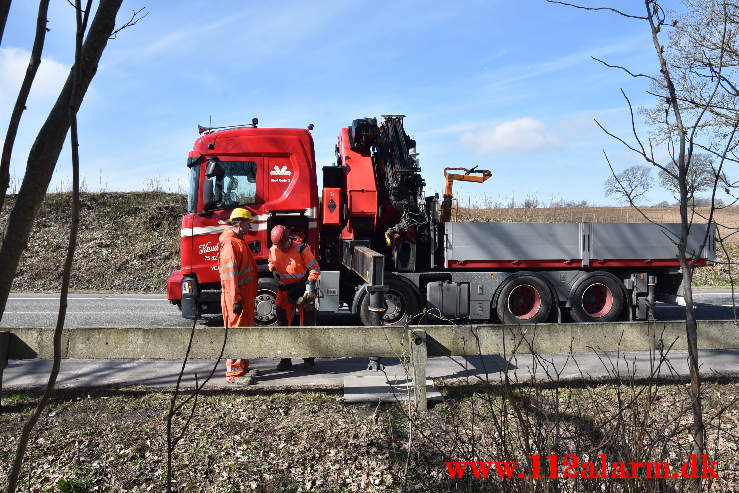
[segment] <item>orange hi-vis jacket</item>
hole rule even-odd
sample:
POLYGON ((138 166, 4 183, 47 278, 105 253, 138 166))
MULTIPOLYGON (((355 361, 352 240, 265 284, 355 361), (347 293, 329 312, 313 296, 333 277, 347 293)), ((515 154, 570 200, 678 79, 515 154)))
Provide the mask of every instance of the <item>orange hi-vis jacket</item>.
POLYGON ((254 310, 255 300, 258 284, 258 273, 256 264, 249 246, 232 229, 226 229, 219 237, 219 270, 221 282, 221 305, 224 322, 228 327, 245 327, 254 325, 254 310), (237 302, 242 302, 242 313, 237 315, 233 313, 233 305, 237 302))
POLYGON ((317 261, 310 247, 307 243, 299 243, 291 239, 291 245, 287 252, 281 250, 274 244, 270 249, 268 267, 275 275, 280 283, 286 285, 304 281, 306 278, 310 281, 318 280, 320 273, 320 269, 317 261))

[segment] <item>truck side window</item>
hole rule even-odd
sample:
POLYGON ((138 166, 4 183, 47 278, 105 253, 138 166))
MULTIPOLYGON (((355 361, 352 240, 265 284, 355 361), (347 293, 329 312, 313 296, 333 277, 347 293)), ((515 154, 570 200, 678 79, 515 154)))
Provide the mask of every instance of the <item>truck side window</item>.
POLYGON ((219 161, 225 170, 224 176, 212 176, 206 179, 211 182, 210 187, 213 194, 213 202, 208 209, 223 209, 254 204, 256 200, 256 181, 257 183, 256 163, 251 161, 219 161))
POLYGON ((228 162, 224 163, 226 167, 226 174, 224 178, 223 189, 224 208, 230 208, 245 205, 254 204, 256 196, 256 163, 248 161, 243 162, 228 162))

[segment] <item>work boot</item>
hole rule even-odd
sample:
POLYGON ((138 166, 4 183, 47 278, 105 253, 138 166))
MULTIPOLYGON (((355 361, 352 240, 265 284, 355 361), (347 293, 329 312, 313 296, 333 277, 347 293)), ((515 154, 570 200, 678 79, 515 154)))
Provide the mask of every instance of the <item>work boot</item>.
POLYGON ((235 383, 238 378, 243 376, 250 370, 248 360, 230 360, 230 359, 226 361, 226 373, 225 371, 226 380, 231 383, 235 383))
POLYGON ((320 371, 320 368, 316 365, 315 360, 314 358, 304 358, 304 362, 303 366, 304 370, 310 373, 316 373, 320 371))
POLYGON ((292 368, 292 363, 290 358, 282 358, 278 364, 275 369, 278 371, 284 371, 288 370, 292 368))

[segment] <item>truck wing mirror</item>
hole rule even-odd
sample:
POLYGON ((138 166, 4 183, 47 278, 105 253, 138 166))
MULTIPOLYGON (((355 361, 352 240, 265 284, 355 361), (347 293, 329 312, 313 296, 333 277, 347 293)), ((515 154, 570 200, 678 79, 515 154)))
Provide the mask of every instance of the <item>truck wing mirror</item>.
POLYGON ((205 180, 203 184, 203 202, 205 211, 214 210, 215 200, 213 188, 213 182, 210 180, 205 180))
POLYGON ((221 178, 225 176, 225 169, 223 165, 219 161, 215 160, 209 160, 206 169, 206 177, 209 178, 214 177, 221 178))

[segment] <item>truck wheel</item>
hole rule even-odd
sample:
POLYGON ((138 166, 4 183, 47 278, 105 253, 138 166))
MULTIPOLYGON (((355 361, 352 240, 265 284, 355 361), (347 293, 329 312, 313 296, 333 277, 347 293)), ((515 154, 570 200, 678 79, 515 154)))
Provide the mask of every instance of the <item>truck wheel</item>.
POLYGON ((276 301, 278 286, 277 281, 271 278, 260 278, 258 281, 258 288, 255 300, 255 325, 260 326, 265 326, 277 324, 276 301))
POLYGON ((624 294, 618 282, 609 276, 601 274, 595 274, 587 278, 579 284, 570 297, 571 315, 575 322, 609 322, 618 320, 622 312, 624 304, 624 294))
MULTIPOLYGON (((385 280, 388 290, 385 294, 385 300, 386 310, 383 316, 383 325, 387 325, 402 326, 419 313, 418 293, 414 289, 406 283, 396 278, 390 278, 385 280)), ((369 313, 369 293, 365 292, 359 305, 359 313, 362 324, 366 326, 370 326, 369 313)))
POLYGON ((534 275, 522 275, 513 278, 502 288, 497 301, 497 314, 502 323, 507 324, 538 323, 544 322, 548 319, 553 303, 551 291, 545 281, 534 275))

